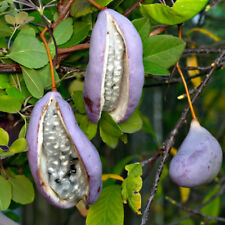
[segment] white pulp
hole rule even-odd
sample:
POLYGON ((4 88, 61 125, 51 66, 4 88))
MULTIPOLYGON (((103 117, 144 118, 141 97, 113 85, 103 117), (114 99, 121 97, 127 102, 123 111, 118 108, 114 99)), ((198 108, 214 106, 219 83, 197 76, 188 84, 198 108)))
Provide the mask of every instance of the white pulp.
POLYGON ((106 46, 104 68, 104 101, 103 110, 110 112, 114 110, 117 107, 119 100, 121 88, 122 78, 124 71, 124 62, 125 46, 123 38, 116 25, 115 22, 111 16, 107 14, 107 27, 106 46))
POLYGON ((47 183, 56 194, 61 200, 67 200, 75 203, 87 196, 88 190, 88 186, 86 183, 86 174, 80 161, 74 144, 72 143, 71 139, 66 130, 61 114, 57 109, 56 105, 56 101, 52 99, 48 107, 44 116, 43 123, 43 140, 41 156, 42 169, 42 172, 45 178, 47 183))

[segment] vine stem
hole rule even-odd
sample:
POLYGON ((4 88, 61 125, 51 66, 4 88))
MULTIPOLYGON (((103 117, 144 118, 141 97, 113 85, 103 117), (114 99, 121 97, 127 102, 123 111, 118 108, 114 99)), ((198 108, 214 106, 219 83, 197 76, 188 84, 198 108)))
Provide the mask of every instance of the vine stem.
MULTIPOLYGON (((191 112, 193 119, 193 120, 197 120, 197 119, 194 109, 190 96, 186 81, 183 74, 179 64, 179 62, 177 62, 176 66, 179 73, 181 77, 186 93, 187 96, 188 102, 191 112)), ((178 35, 181 40, 182 38, 182 25, 180 25, 182 24, 178 25, 178 35)))
POLYGON ((187 97, 191 112, 192 116, 194 120, 198 120, 197 119, 196 115, 194 111, 193 104, 192 104, 189 92, 186 82, 181 69, 179 63, 177 63, 176 66, 181 77, 186 93, 187 97))
POLYGON ((89 2, 90 3, 100 10, 101 11, 107 8, 108 7, 104 7, 100 5, 93 0, 88 0, 89 2))
POLYGON ((10 45, 12 38, 19 27, 18 25, 18 27, 16 26, 13 31, 8 41, 7 47, 9 50, 10 46, 10 45))
POLYGON ((45 46, 49 60, 51 73, 52 87, 52 91, 57 91, 55 83, 54 70, 53 64, 50 51, 46 40, 44 36, 46 31, 49 29, 46 26, 42 32, 41 32, 40 36, 45 46))

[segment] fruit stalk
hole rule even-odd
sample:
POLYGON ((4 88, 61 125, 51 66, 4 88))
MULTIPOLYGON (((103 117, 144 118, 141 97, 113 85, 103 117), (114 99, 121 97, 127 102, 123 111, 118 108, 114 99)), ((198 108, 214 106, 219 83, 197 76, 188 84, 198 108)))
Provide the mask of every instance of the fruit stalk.
POLYGON ((45 46, 49 60, 51 73, 52 85, 52 91, 57 91, 55 83, 54 70, 53 64, 50 51, 48 45, 48 44, 44 36, 46 31, 49 29, 46 26, 42 32, 41 32, 40 36, 45 46))

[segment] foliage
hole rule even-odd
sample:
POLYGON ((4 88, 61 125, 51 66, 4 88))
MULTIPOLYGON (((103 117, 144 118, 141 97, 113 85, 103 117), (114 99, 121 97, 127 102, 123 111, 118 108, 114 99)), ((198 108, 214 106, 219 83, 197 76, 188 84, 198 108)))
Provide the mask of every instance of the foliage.
POLYGON ((124 181, 122 185, 122 194, 124 202, 125 203, 127 203, 127 199, 129 202, 129 204, 133 211, 137 213, 137 214, 141 214, 140 210, 141 208, 141 196, 139 192, 141 190, 142 186, 142 180, 141 176, 142 174, 142 165, 139 164, 141 163, 134 163, 136 164, 131 164, 126 166, 125 168, 128 172, 128 176, 124 181))
MULTIPOLYGON (((51 89, 51 82, 49 61, 45 47, 40 38, 40 33, 47 22, 51 28, 57 46, 57 50, 52 37, 48 31, 45 35, 53 58, 55 79, 57 88, 65 100, 71 104, 78 125, 88 138, 93 141, 100 153, 103 167, 103 188, 99 200, 89 208, 86 224, 91 225, 99 224, 106 225, 139 224, 151 191, 157 170, 160 165, 157 160, 161 155, 158 150, 163 148, 163 144, 185 108, 186 98, 175 65, 179 61, 188 83, 191 93, 195 94, 205 76, 213 66, 217 66, 210 84, 200 97, 196 106, 199 120, 219 141, 223 149, 225 145, 224 127, 225 97, 224 60, 220 66, 214 63, 224 47, 225 29, 225 6, 222 1, 192 0, 165 1, 147 0, 138 5, 136 0, 95 0, 100 6, 111 8, 121 13, 126 13, 135 6, 135 10, 127 16, 139 33, 143 44, 143 59, 145 75, 145 83, 142 98, 137 108, 127 121, 120 123, 116 123, 108 112, 103 112, 97 125, 90 121, 86 113, 84 101, 82 96, 85 72, 88 62, 88 46, 90 38, 99 10, 87 0, 74 0, 67 13, 61 18, 66 7, 47 6, 49 0, 43 0, 43 7, 38 5, 32 8, 28 5, 19 4, 9 0, 0 0, 0 167, 0 211, 4 211, 7 216, 15 218, 14 209, 33 202, 36 194, 25 153, 28 149, 25 137, 30 115, 33 107, 44 94, 51 89), (178 24, 182 24, 182 38, 178 38, 178 24), (154 159, 147 162, 143 161, 152 157, 154 159), (157 35, 151 35, 158 31, 157 35)), ((199 224, 203 221, 209 225, 218 221, 213 218, 209 224, 206 217, 224 217, 224 196, 221 190, 224 186, 224 165, 217 179, 210 184, 194 189, 189 189, 175 186, 169 178, 167 165, 165 165, 157 187, 156 197, 151 207, 151 223, 163 225, 182 220, 179 224, 199 224), (188 209, 197 209, 196 216, 188 210, 176 210, 185 204, 188 209), (167 202, 167 196, 171 196, 176 200, 167 202), (215 195, 222 195, 221 199, 215 195), (199 217, 200 213, 206 216, 199 217)), ((175 147, 179 147, 189 127, 184 125, 176 138, 175 147)), ((65 218, 61 221, 56 222, 61 225, 70 220, 65 218)), ((41 212, 33 210, 39 215, 34 218, 43 217, 41 212)), ((85 224, 83 220, 77 219, 77 224, 85 224)), ((68 218, 73 214, 65 212, 68 218)))

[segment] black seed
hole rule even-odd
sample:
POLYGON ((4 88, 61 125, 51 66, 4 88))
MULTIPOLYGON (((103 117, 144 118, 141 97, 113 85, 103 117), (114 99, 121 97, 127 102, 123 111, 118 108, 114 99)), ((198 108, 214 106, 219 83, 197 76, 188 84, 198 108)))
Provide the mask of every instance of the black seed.
POLYGON ((60 183, 60 179, 58 178, 56 179, 55 180, 56 183, 60 183))
POLYGON ((70 167, 70 173, 76 173, 76 168, 74 164, 73 163, 70 167))
POLYGON ((78 159, 78 157, 76 157, 74 158, 73 156, 72 161, 77 161, 78 159))

